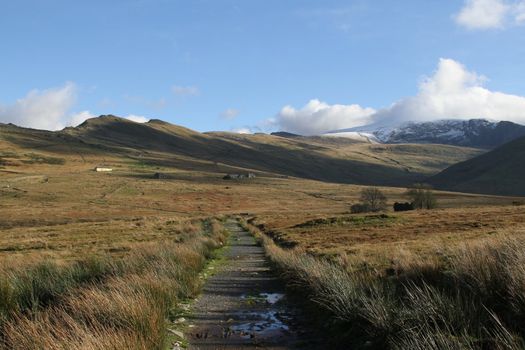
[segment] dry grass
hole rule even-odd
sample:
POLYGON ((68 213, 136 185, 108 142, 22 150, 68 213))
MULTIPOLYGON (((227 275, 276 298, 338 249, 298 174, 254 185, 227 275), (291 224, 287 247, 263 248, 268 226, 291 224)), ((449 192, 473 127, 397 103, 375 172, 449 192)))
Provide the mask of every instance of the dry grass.
MULTIPOLYGON (((265 235, 259 234, 269 256, 288 282, 289 287, 302 295, 311 308, 314 302, 318 314, 326 315, 322 322, 335 340, 333 346, 342 348, 409 349, 523 349, 525 333, 521 326, 525 320, 524 294, 525 238, 514 236, 511 231, 497 237, 493 237, 455 247, 442 247, 441 254, 446 250, 446 255, 438 259, 427 260, 424 255, 406 251, 393 264, 393 268, 382 270, 369 266, 355 265, 343 256, 336 262, 312 255, 299 248, 290 250, 281 248, 265 235)), ((251 225, 251 230, 257 235, 257 229, 251 225)))
MULTIPOLYGON (((441 276, 452 268, 451 251, 465 242, 497 237, 511 228, 516 236, 524 229, 521 209, 512 207, 513 198, 482 196, 439 192, 440 209, 432 212, 388 213, 386 218, 368 219, 348 214, 350 206, 358 201, 362 187, 289 178, 266 172, 258 173, 258 178, 244 182, 229 182, 221 180, 223 173, 246 171, 212 160, 197 160, 178 155, 122 150, 122 154, 78 148, 78 155, 70 150, 53 149, 47 141, 24 151, 0 139, 3 154, 0 172, 0 319, 3 326, 4 348, 33 349, 155 349, 163 342, 166 322, 176 311, 176 302, 197 292, 196 273, 221 239, 221 235, 201 235, 201 223, 206 217, 247 213, 285 243, 298 245, 298 252, 292 255, 275 247, 275 255, 290 267, 286 273, 296 284, 315 275, 317 294, 311 300, 337 310, 337 322, 350 322, 350 310, 360 317, 357 324, 370 325, 381 336, 396 334, 399 344, 408 344, 413 335, 392 333, 389 310, 389 294, 382 294, 382 281, 389 270, 391 280, 403 276, 427 274, 441 276), (104 162, 115 168, 112 174, 96 174, 91 169, 104 162), (171 179, 153 180, 154 172, 168 173, 171 179), (329 273, 337 277, 331 286, 326 279, 329 273), (320 225, 303 225, 309 221, 319 219, 320 225), (322 223, 328 218, 337 218, 331 224, 322 223), (375 297, 385 302, 372 304, 375 297), (366 303, 346 303, 350 299, 366 303), (317 256, 330 257, 329 263, 317 256)), ((389 150, 369 149, 364 144, 353 157, 366 160, 371 153, 379 163, 389 162, 390 153, 398 153, 406 164, 416 167, 424 157, 439 159, 435 154, 420 157, 415 150, 398 147, 389 150)), ((404 188, 383 188, 390 205, 395 201, 403 201, 404 188)), ((448 329, 420 329, 423 338, 435 339, 423 332, 442 332, 442 342, 448 341, 448 329)), ((511 282, 515 303, 520 307, 520 279, 511 282)), ((436 294, 418 284, 417 298, 433 298, 436 294)), ((221 232, 219 222, 208 222, 205 226, 207 232, 221 232)), ((506 338, 506 327, 494 329, 494 337, 506 338)), ((345 158, 352 147, 339 149, 338 157, 345 158)), ((421 170, 428 173, 435 164, 421 170)), ((350 327, 351 334, 362 334, 350 327)), ((468 275, 468 265, 462 265, 468 275)))
POLYGON ((4 349, 67 349, 71 348, 94 349, 118 348, 125 346, 136 349, 164 349, 167 323, 171 315, 175 315, 178 301, 197 295, 200 284, 198 274, 204 266, 206 259, 211 257, 212 251, 223 243, 225 238, 222 227, 216 220, 207 225, 212 229, 206 234, 195 233, 182 242, 164 241, 153 243, 145 243, 136 247, 123 258, 111 256, 60 266, 52 262, 45 262, 32 266, 20 266, 15 269, 4 270, 0 275, 0 339, 4 349))
POLYGON ((441 255, 442 247, 454 247, 466 242, 493 237, 512 229, 513 234, 520 236, 525 234, 525 218, 522 207, 488 205, 483 207, 445 208, 429 211, 417 211, 379 215, 357 215, 345 214, 337 216, 308 216, 304 214, 288 215, 285 219, 268 216, 257 216, 254 222, 266 231, 279 238, 282 244, 300 247, 315 255, 332 256, 346 255, 349 259, 385 267, 395 256, 378 259, 385 256, 384 251, 392 252, 392 255, 399 256, 399 251, 413 252, 433 258, 441 255))

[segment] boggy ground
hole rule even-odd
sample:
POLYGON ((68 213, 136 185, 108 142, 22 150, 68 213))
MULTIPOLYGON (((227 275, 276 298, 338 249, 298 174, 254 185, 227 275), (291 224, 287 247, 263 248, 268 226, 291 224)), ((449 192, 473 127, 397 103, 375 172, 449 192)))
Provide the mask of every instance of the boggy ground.
POLYGON ((237 222, 230 220, 225 227, 231 232, 230 244, 225 253, 224 262, 212 277, 207 281, 202 294, 194 304, 187 334, 190 344, 189 349, 286 349, 309 348, 308 340, 309 333, 298 321, 299 313, 285 298, 283 285, 271 269, 262 247, 257 243, 252 235, 240 227, 237 222))

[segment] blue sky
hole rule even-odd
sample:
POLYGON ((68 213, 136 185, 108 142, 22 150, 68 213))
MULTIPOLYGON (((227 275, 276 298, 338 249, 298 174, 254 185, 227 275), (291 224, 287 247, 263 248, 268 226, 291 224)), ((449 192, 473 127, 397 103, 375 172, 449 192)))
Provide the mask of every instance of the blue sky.
MULTIPOLYGON (((492 94, 498 91, 521 98, 525 93, 525 42, 524 10, 520 1, 490 0, 375 0, 336 1, 280 0, 141 0, 115 1, 18 0, 0 2, 0 122, 14 122, 40 128, 54 128, 68 124, 68 118, 103 114, 130 115, 161 119, 202 131, 247 128, 258 130, 286 129, 301 132, 300 124, 322 122, 303 133, 314 133, 341 126, 356 126, 350 106, 359 105, 359 123, 374 121, 378 112, 389 116, 383 118, 419 118, 402 108, 422 93, 421 84, 430 84, 441 70, 469 76, 459 84, 464 88, 481 88, 492 94), (391 110, 394 103, 403 105, 397 112, 391 110)), ((496 119, 520 119, 512 113, 522 107, 522 100, 507 99, 466 112, 462 106, 446 107, 444 111, 452 117, 486 117, 496 119), (513 112, 484 113, 497 108, 513 112)), ((436 118, 445 116, 423 108, 422 113, 436 118)), ((433 96, 412 103, 427 104, 433 96)))

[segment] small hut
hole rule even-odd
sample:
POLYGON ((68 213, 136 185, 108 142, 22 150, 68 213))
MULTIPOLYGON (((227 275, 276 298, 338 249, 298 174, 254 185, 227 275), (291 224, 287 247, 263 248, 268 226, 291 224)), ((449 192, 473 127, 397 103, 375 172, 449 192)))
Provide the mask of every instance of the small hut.
POLYGON ((105 166, 98 166, 93 169, 97 172, 112 172, 113 169, 111 167, 105 166))

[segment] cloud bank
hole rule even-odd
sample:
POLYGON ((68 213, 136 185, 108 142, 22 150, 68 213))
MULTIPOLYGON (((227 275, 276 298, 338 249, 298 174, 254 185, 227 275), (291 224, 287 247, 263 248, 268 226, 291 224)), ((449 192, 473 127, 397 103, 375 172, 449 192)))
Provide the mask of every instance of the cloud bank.
POLYGON ((275 119, 275 123, 279 126, 281 130, 304 135, 312 135, 327 131, 363 125, 367 124, 371 121, 371 117, 376 111, 371 108, 364 108, 356 104, 350 105, 331 105, 316 99, 312 99, 305 106, 298 110, 291 106, 284 106, 275 119))
POLYGON ((510 24, 521 24, 525 22, 525 1, 491 0, 466 0, 464 7, 460 11, 454 18, 458 24, 468 29, 473 30, 495 29, 502 28, 510 24))
POLYGON ((469 70, 463 65, 453 59, 440 59, 437 69, 432 76, 426 78, 420 83, 418 94, 396 102, 389 107, 375 111, 371 108, 365 108, 355 104, 349 105, 330 105, 315 99, 310 101, 306 106, 298 110, 290 106, 285 106, 273 120, 273 125, 280 130, 307 135, 320 134, 329 131, 356 127, 374 123, 386 125, 395 124, 406 121, 429 121, 439 119, 464 119, 481 118, 513 121, 517 123, 525 124, 525 97, 487 90, 483 85, 487 78, 469 70))
MULTIPOLYGON (((31 90, 26 96, 15 101, 13 104, 7 105, 0 104, 0 122, 5 123, 12 123, 19 126, 47 130, 59 130, 67 126, 77 126, 87 119, 97 117, 89 111, 83 111, 75 113, 70 113, 71 107, 75 104, 77 97, 76 88, 75 84, 69 82, 64 85, 65 86, 43 90, 31 90)), ((134 115, 129 115, 124 118, 141 123, 148 121, 146 117, 134 115)))
POLYGON ((0 104, 0 121, 6 123, 12 123, 21 126, 39 129, 55 130, 63 128, 66 124, 65 116, 76 100, 76 89, 74 83, 66 83, 63 87, 40 90, 32 90, 24 97, 17 100, 12 105, 4 105, 0 104))
POLYGON ((254 132, 248 127, 241 127, 239 128, 235 128, 231 129, 231 133, 232 132, 240 134, 253 134, 254 132))

